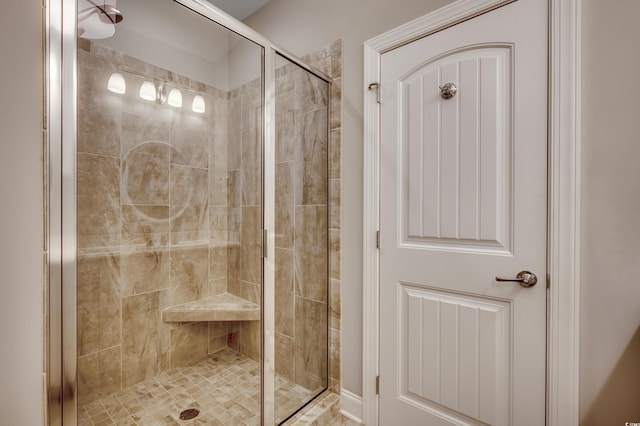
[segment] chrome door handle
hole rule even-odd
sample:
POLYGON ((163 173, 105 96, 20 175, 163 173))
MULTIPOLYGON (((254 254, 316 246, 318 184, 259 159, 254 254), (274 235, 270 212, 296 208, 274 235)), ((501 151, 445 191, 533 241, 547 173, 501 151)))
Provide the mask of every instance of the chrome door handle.
POLYGON ((521 286, 526 287, 530 287, 534 286, 537 282, 537 277, 534 273, 527 271, 522 271, 517 274, 516 279, 511 279, 496 277, 495 280, 499 282, 519 282, 521 286))

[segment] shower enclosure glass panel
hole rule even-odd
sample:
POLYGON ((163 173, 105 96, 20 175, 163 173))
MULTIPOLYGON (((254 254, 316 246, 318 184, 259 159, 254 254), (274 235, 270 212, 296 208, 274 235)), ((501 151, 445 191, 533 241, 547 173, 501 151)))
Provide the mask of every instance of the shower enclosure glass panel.
POLYGON ((53 327, 50 337, 61 341, 62 371, 51 370, 62 378, 50 386, 51 403, 49 410, 66 424, 172 424, 194 418, 201 424, 282 424, 328 387, 328 150, 329 84, 316 70, 306 67, 256 33, 198 0, 117 0, 101 0, 99 9, 94 0, 62 0, 51 3, 61 11, 77 9, 77 25, 63 24, 62 52, 62 57, 65 86, 58 105, 63 104, 61 150, 76 162, 62 178, 63 195, 61 215, 76 226, 72 236, 63 236, 73 251, 59 290, 64 308, 76 313, 51 320, 62 324, 59 336, 53 327))
POLYGON ((84 17, 97 13, 91 3, 79 2, 77 153, 77 322, 78 424, 136 423, 150 425, 195 415, 211 424, 260 424, 261 402, 262 187, 263 47, 172 1, 144 0, 120 0, 117 5, 124 18, 110 38, 91 39, 99 22, 84 17))
POLYGON ((327 323, 328 307, 328 131, 329 84, 279 55, 276 62, 275 107, 275 160, 276 187, 275 192, 275 267, 276 271, 275 326, 275 371, 283 381, 287 380, 295 385, 287 398, 276 398, 276 418, 283 420, 327 388, 328 348, 327 323))

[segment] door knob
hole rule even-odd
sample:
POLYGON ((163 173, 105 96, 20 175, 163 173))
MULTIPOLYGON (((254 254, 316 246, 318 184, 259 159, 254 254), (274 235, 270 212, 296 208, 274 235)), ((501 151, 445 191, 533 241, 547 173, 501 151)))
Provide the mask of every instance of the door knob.
POLYGON ((519 282, 521 286, 526 287, 530 287, 534 286, 537 282, 537 277, 534 273, 527 271, 522 271, 517 274, 516 278, 511 278, 511 279, 496 277, 496 281, 501 282, 519 282))

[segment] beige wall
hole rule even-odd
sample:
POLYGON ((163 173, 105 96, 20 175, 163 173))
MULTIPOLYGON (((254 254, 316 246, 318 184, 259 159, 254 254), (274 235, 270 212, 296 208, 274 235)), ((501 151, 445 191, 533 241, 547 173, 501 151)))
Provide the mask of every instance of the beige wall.
POLYGON ((0 16, 0 51, 3 55, 0 70, 0 91, 2 98, 0 105, 0 126, 2 130, 0 164, 0 344, 0 411, 3 424, 20 425, 39 425, 43 416, 42 403, 42 339, 43 334, 42 309, 43 246, 42 193, 42 75, 41 0, 13 2, 0 16))
POLYGON ((583 223, 582 238, 581 371, 580 379, 581 425, 613 425, 640 421, 640 286, 637 279, 640 259, 640 83, 638 78, 640 67, 640 53, 638 49, 640 2, 633 0, 620 0, 605 2, 598 0, 583 0, 583 166, 582 199, 583 223))
POLYGON ((387 0, 328 0, 324 1, 272 0, 266 6, 243 21, 277 44, 299 56, 315 51, 338 38, 342 38, 343 43, 342 120, 342 177, 343 181, 342 256, 342 318, 341 324, 342 387, 361 396, 362 371, 362 197, 363 89, 363 42, 368 39, 451 2, 448 0, 404 0, 400 3, 387 0))

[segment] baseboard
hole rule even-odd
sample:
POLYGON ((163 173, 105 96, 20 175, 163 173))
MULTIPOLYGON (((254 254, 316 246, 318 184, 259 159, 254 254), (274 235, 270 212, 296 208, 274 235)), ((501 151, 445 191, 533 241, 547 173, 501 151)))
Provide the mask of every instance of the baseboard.
POLYGON ((340 414, 358 423, 362 423, 363 406, 363 402, 362 397, 358 396, 353 393, 342 388, 340 395, 340 399, 341 405, 340 414))

